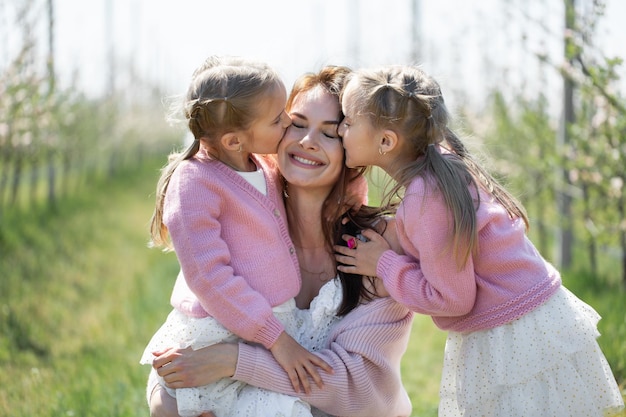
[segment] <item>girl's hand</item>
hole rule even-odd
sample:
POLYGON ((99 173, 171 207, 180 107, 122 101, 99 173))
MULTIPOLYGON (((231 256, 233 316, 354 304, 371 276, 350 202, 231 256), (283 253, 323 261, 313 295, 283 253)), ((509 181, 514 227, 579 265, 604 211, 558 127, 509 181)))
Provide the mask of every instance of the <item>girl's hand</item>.
POLYGON ((316 355, 312 354, 285 332, 283 332, 279 337, 270 350, 277 361, 287 373, 294 389, 299 394, 301 385, 307 395, 311 392, 308 377, 309 374, 319 388, 323 388, 323 382, 316 368, 319 367, 328 373, 332 373, 332 369, 329 364, 316 355))
POLYGON ((337 245, 334 246, 336 261, 344 265, 338 265, 337 269, 343 272, 348 273, 374 277, 377 276, 376 270, 378 261, 382 254, 391 248, 389 244, 383 236, 370 229, 365 229, 361 234, 369 241, 363 241, 353 236, 345 235, 342 238, 348 242, 348 247, 337 245))
POLYGON ((209 384, 225 377, 230 377, 235 373, 238 356, 238 344, 220 343, 196 350, 189 348, 184 349, 174 348, 152 353, 157 357, 153 362, 153 367, 165 381, 168 387, 173 389, 195 387, 209 384))

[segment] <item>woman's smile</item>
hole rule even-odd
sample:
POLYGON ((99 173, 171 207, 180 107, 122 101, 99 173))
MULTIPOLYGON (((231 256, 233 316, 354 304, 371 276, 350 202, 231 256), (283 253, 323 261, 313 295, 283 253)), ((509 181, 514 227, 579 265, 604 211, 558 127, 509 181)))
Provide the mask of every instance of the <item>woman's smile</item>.
POLYGON ((314 159, 309 156, 305 156, 301 154, 290 153, 290 157, 293 162, 300 166, 311 167, 317 167, 327 165, 321 161, 314 159))

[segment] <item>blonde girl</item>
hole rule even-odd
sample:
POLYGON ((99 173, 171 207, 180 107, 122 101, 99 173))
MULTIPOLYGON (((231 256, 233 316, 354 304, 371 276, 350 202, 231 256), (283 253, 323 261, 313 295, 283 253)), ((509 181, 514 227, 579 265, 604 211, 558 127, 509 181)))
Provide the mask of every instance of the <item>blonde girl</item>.
POLYGON ((339 130, 346 152, 346 163, 349 167, 379 166, 396 181, 386 200, 388 204, 400 196, 396 217, 397 236, 406 255, 398 255, 372 230, 363 231, 369 242, 356 241, 353 249, 337 246, 337 260, 347 266, 339 267, 342 271, 379 277, 392 297, 415 312, 430 315, 437 327, 448 331, 440 393, 439 416, 555 416, 602 416, 605 411, 623 407, 623 401, 612 373, 596 341, 598 314, 561 285, 560 273, 541 256, 526 235, 528 221, 523 207, 470 154, 459 138, 448 126, 448 114, 439 85, 419 68, 411 66, 392 66, 374 70, 359 71, 348 82, 341 99, 345 118, 339 130))
MULTIPOLYGON (((146 347, 141 363, 152 364, 156 353, 173 346, 200 348, 222 341, 231 341, 238 338, 261 345, 269 350, 287 373, 296 391, 310 389, 308 376, 320 386, 322 381, 315 366, 331 371, 325 362, 302 347, 289 335, 295 327, 295 297, 299 292, 301 281, 296 252, 289 236, 276 166, 260 154, 273 154, 291 121, 285 112, 286 90, 277 73, 264 64, 233 57, 210 57, 194 73, 184 102, 184 115, 195 140, 184 153, 171 155, 158 183, 156 205, 151 225, 152 243, 174 249, 181 267, 171 299, 174 309, 146 347)), ((230 415, 242 384, 227 378, 207 386, 167 391, 177 399, 180 416, 194 416, 210 411, 220 417, 230 415)), ((282 412, 291 415, 310 416, 309 405, 291 396, 282 412)), ((153 370, 148 388, 149 400, 156 388, 164 385, 153 370)))

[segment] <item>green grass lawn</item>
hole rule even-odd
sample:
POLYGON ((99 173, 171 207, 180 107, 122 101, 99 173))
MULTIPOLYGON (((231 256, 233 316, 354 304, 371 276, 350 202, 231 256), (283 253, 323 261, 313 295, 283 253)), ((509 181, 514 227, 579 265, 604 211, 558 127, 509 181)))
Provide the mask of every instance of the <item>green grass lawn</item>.
MULTIPOLYGON (((154 202, 153 190, 158 176, 157 165, 146 174, 129 173, 126 180, 94 185, 81 199, 59 207, 58 213, 4 214, 0 231, 0 393, 0 416, 148 416, 144 392, 147 367, 139 365, 138 361, 145 345, 170 310, 169 297, 178 268, 174 255, 147 248, 148 224, 154 202)), ((445 336, 427 317, 420 316, 416 319, 409 349, 403 361, 403 378, 413 403, 415 416, 436 416, 438 388, 445 336)), ((621 321, 610 316, 602 339, 612 340, 625 335, 623 309, 618 293, 615 304, 606 304, 622 312, 621 321)), ((623 349, 623 339, 616 341, 617 349, 623 349)))

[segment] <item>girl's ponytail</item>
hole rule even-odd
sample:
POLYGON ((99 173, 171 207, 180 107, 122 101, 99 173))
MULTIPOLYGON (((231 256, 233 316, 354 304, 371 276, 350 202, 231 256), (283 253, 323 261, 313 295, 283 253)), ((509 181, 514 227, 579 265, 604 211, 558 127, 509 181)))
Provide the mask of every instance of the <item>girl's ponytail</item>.
POLYGON ((171 249, 170 243, 167 237, 167 229, 163 222, 163 217, 164 201, 167 189, 172 175, 176 169, 183 161, 191 158, 199 151, 200 143, 199 139, 194 139, 191 145, 183 153, 173 153, 168 156, 168 164, 162 170, 156 189, 156 198, 155 209, 151 218, 150 229, 151 239, 149 243, 149 247, 164 247, 166 251, 171 249))

